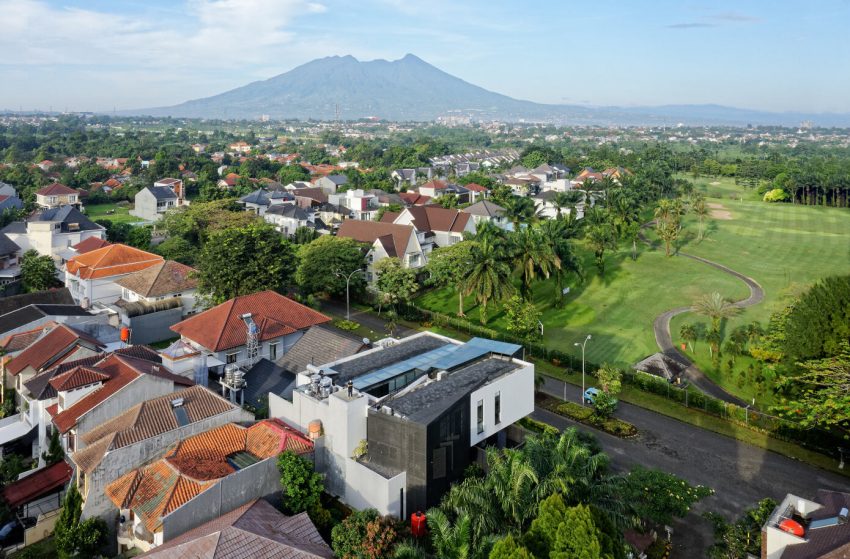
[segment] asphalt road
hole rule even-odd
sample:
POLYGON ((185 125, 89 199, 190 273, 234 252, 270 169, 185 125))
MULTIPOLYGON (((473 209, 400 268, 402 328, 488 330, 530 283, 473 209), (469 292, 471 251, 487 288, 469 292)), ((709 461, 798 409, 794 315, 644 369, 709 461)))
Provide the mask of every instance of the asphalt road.
MULTIPOLYGON (((670 322, 673 317, 691 311, 691 307, 679 307, 665 312, 655 318, 653 322, 653 329, 657 345, 662 352, 686 366, 683 374, 691 384, 707 394, 721 400, 745 407, 746 403, 725 391, 711 380, 697 367, 690 360, 673 342, 670 330, 670 322)), ((745 299, 735 302, 734 306, 744 308, 758 304, 764 299, 764 290, 755 280, 726 266, 704 258, 681 252, 676 252, 677 256, 688 258, 705 264, 720 270, 743 281, 749 289, 750 295, 745 299)), ((645 244, 652 246, 651 241, 641 232, 639 236, 645 244)), ((648 222, 643 228, 653 226, 655 222, 648 222)))
MULTIPOLYGON (((670 472, 695 485, 700 484, 713 488, 717 493, 698 504, 689 516, 674 524, 674 557, 689 558, 704 557, 704 551, 713 541, 712 525, 700 516, 705 511, 716 511, 730 519, 735 518, 762 498, 769 497, 780 500, 789 492, 808 499, 815 496, 817 489, 850 491, 850 479, 834 474, 786 457, 676 420, 621 401, 616 416, 637 426, 641 433, 634 439, 624 440, 575 422, 541 408, 536 409, 532 417, 560 428, 576 426, 595 434, 604 450, 611 458, 614 469, 620 471, 639 465, 670 472)), ((547 376, 542 391, 558 398, 563 398, 565 383, 547 376)), ((567 398, 580 403, 581 388, 566 383, 567 398)))

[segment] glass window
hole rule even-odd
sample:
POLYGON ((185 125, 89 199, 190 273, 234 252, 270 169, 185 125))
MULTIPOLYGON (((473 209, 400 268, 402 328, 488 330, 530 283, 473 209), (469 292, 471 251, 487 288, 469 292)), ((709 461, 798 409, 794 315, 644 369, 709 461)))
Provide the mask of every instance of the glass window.
POLYGON ((501 397, 500 392, 496 392, 495 396, 494 407, 494 424, 500 424, 501 420, 501 397))
POLYGON ((234 352, 236 353, 230 353, 226 355, 226 363, 229 364, 236 363, 238 354, 238 352, 234 352))
POLYGON ((273 361, 277 359, 277 358, 279 343, 272 343, 270 344, 269 345, 269 359, 273 361))
POLYGON ((479 434, 483 433, 484 429, 484 400, 479 400, 477 404, 477 433, 479 434))

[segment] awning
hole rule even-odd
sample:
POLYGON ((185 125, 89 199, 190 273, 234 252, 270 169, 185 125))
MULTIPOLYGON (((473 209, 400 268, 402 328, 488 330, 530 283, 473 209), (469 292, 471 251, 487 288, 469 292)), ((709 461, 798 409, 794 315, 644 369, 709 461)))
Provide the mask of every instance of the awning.
POLYGON ((72 468, 63 460, 55 464, 7 485, 3 490, 3 497, 11 509, 15 509, 62 488, 71 480, 72 468))

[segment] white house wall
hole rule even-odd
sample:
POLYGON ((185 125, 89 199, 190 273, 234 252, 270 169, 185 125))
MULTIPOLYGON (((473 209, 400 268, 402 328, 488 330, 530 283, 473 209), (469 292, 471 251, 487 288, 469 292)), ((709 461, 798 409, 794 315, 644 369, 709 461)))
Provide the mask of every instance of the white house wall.
POLYGON ((522 368, 500 377, 471 393, 470 400, 470 444, 474 445, 495 434, 515 422, 532 413, 534 409, 534 367, 531 363, 520 362, 525 363, 522 368), (477 404, 482 399, 484 403, 484 429, 482 433, 478 433, 477 420, 477 404), (494 416, 496 392, 500 392, 501 402, 501 421, 496 425, 494 416))

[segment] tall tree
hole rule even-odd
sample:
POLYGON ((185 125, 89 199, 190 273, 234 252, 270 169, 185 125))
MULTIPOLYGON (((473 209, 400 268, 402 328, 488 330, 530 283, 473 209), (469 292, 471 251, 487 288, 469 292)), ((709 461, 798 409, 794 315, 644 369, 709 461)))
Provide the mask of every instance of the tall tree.
POLYGON ((584 277, 581 262, 574 250, 571 238, 577 232, 570 225, 567 219, 561 219, 546 220, 539 225, 542 240, 546 242, 560 262, 560 266, 555 267, 552 271, 556 282, 556 307, 563 306, 564 296, 564 276, 570 272, 574 273, 579 280, 583 281, 584 277))
POLYGON ((710 214, 709 209, 704 196, 700 194, 693 199, 691 206, 691 211, 697 216, 698 222, 698 240, 702 241, 704 232, 703 226, 705 218, 710 214))
POLYGON ((594 253, 597 267, 601 276, 605 275, 605 266, 604 255, 607 250, 616 250, 617 246, 616 232, 613 226, 608 223, 601 223, 601 224, 590 226, 586 231, 586 238, 589 246, 594 253))
POLYGON ((516 266, 519 268, 521 276, 521 294, 528 301, 531 297, 531 283, 538 275, 547 278, 556 269, 560 269, 561 262, 552 245, 537 227, 522 227, 512 233, 510 238, 516 266))
POLYGON ((400 258, 386 258, 379 261, 374 267, 377 277, 375 285, 383 302, 395 306, 408 303, 419 287, 414 270, 403 267, 400 258))
POLYGON ((21 277, 23 289, 27 292, 34 292, 47 290, 58 285, 58 281, 56 277, 56 268, 53 260, 49 255, 40 256, 36 251, 31 249, 24 253, 21 259, 21 277))
POLYGON ((487 307, 489 302, 503 300, 513 292, 512 271, 509 265, 505 262, 501 253, 495 249, 493 245, 487 242, 476 242, 472 252, 472 257, 468 275, 465 282, 465 295, 474 294, 480 306, 479 314, 482 325, 487 323, 487 307))
POLYGON ((296 260, 294 252, 290 244, 270 225, 257 223, 244 227, 226 230, 215 233, 205 245, 198 258, 198 292, 217 305, 234 297, 268 289, 283 291, 289 283, 296 260))
POLYGON ((438 248, 431 252, 427 266, 427 270, 429 274, 428 283, 432 285, 443 286, 453 286, 458 296, 458 316, 464 316, 464 290, 463 286, 471 264, 474 241, 463 241, 452 245, 438 248))
POLYGON ((366 266, 365 253, 362 249, 364 245, 352 239, 325 235, 305 245, 300 245, 298 249, 298 264, 294 279, 305 294, 324 293, 335 296, 346 294, 346 278, 351 275, 349 286, 352 294, 362 290, 366 284, 363 274, 359 273, 351 274, 357 270, 365 270, 366 266))

